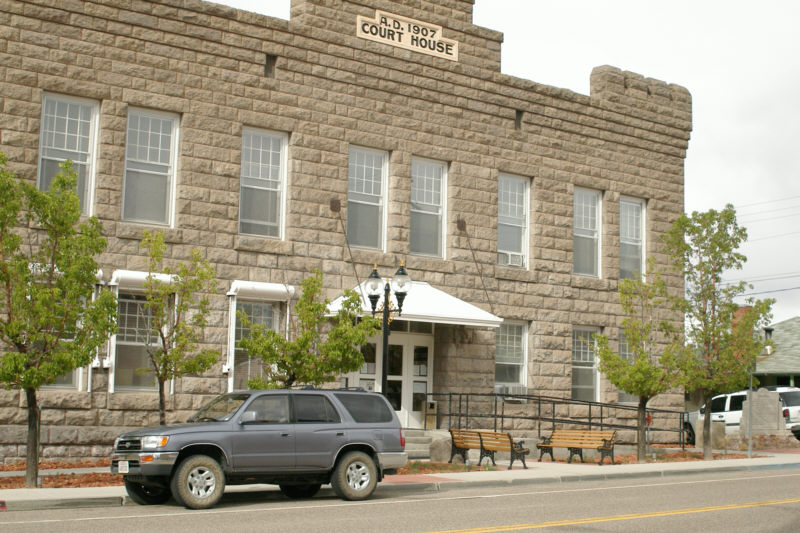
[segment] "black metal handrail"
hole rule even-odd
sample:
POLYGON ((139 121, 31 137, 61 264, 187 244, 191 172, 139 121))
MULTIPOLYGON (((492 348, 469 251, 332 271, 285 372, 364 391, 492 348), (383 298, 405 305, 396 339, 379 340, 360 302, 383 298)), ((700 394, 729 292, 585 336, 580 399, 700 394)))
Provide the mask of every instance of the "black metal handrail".
MULTIPOLYGON (((629 412, 637 412, 637 406, 633 405, 604 403, 544 396, 511 394, 479 393, 431 393, 426 396, 436 404, 434 428, 430 428, 430 412, 426 413, 424 424, 425 429, 439 429, 446 418, 448 428, 459 429, 470 429, 470 421, 490 419, 493 431, 504 430, 506 421, 521 420, 536 422, 537 436, 541 438, 543 426, 550 425, 551 432, 557 425, 565 425, 632 430, 638 430, 638 423, 625 424, 618 415, 620 411, 629 412), (586 409, 586 416, 564 416, 558 414, 559 409, 568 409, 572 407, 582 407, 586 409), (515 408, 518 413, 506 413, 506 404, 528 406, 515 408)), ((684 411, 648 408, 646 412, 652 422, 647 429, 651 432, 676 433, 682 449, 685 445, 687 436, 683 425, 684 411), (670 420, 678 423, 673 425, 670 420)))

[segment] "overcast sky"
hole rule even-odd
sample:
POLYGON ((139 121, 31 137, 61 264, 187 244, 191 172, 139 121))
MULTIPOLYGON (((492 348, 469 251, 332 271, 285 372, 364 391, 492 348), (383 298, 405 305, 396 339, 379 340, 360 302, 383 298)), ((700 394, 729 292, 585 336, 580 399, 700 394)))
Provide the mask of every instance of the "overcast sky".
MULTIPOLYGON (((693 128, 686 161, 685 178, 685 211, 720 209, 728 202, 736 206, 739 223, 748 229, 749 241, 740 251, 749 258, 743 270, 727 275, 730 280, 744 279, 752 283, 754 298, 774 298, 773 323, 800 315, 800 87, 800 2, 789 0, 672 0, 664 2, 629 0, 475 0, 474 24, 503 32, 502 73, 587 94, 592 67, 607 64, 688 88, 693 97, 693 128)), ((220 3, 281 18, 289 19, 289 0, 216 0, 220 3)))

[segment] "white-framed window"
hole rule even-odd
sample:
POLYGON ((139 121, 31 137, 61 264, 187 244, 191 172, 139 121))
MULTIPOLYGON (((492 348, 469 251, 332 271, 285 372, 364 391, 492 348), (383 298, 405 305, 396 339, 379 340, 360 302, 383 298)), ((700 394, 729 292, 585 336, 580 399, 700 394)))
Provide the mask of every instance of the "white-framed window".
POLYGON ((411 195, 410 236, 409 249, 411 253, 440 257, 444 257, 444 220, 447 167, 446 163, 417 158, 413 158, 412 162, 411 177, 411 195))
POLYGON ((601 195, 599 191, 575 188, 574 193, 573 260, 573 273, 599 277, 600 265, 601 195))
POLYGON ((598 401, 597 370, 595 351, 596 344, 593 335, 599 332, 598 328, 586 327, 574 327, 572 337, 572 399, 588 401, 598 401))
POLYGON ((152 322, 152 315, 146 305, 145 294, 120 291, 118 295, 118 330, 115 337, 114 386, 116 390, 155 390, 157 385, 154 375, 153 369, 147 349, 156 347, 159 341, 152 322))
POLYGON ((640 199, 621 197, 620 202, 620 249, 619 253, 620 271, 620 279, 634 279, 640 277, 644 270, 645 202, 640 199))
MULTIPOLYGON (((147 272, 139 271, 117 270, 112 273, 108 286, 114 290, 118 301, 117 331, 110 339, 107 359, 102 365, 109 367, 109 392, 122 391, 153 391, 158 388, 148 350, 160 348, 160 342, 146 298, 144 286, 148 276, 147 272)), ((163 284, 171 284, 174 278, 164 273, 153 273, 152 277, 163 284)), ((170 382, 170 394, 172 393, 174 383, 170 382)))
POLYGON ((496 331, 495 374, 495 392, 499 394, 505 393, 512 394, 525 394, 527 379, 526 364, 527 342, 527 324, 515 322, 503 322, 496 331))
MULTIPOLYGON (((634 359, 634 354, 630 348, 625 335, 623 331, 620 331, 619 344, 619 355, 632 363, 634 359)), ((619 396, 618 401, 621 403, 634 403, 638 404, 639 399, 638 396, 619 390, 619 396)))
POLYGON ((250 330, 244 326, 239 316, 239 312, 244 312, 252 324, 259 324, 276 331, 280 330, 281 307, 288 313, 288 305, 295 292, 294 287, 283 284, 234 280, 227 294, 229 298, 229 308, 227 364, 222 368, 227 374, 229 392, 235 390, 248 390, 248 380, 264 375, 265 364, 261 359, 251 357, 246 350, 238 347, 238 342, 250 334, 250 330))
POLYGON ((244 128, 242 135, 239 233, 283 238, 285 215, 288 135, 284 133, 270 132, 244 128))
POLYGON ((382 250, 385 248, 386 205, 388 162, 388 152, 360 147, 351 147, 349 152, 348 183, 347 240, 351 245, 382 250))
POLYGON ((43 99, 39 153, 38 178, 37 182, 39 189, 45 190, 49 188, 53 178, 60 170, 59 164, 70 159, 77 174, 77 190, 83 215, 91 214, 93 202, 94 183, 99 107, 96 101, 60 95, 45 94, 43 99))
POLYGON ((234 332, 234 344, 230 349, 233 354, 232 372, 233 376, 233 390, 248 390, 248 380, 258 377, 263 376, 265 363, 260 359, 251 357, 247 351, 242 348, 238 347, 238 342, 250 335, 250 329, 244 326, 239 316, 240 311, 245 313, 252 324, 259 324, 271 329, 276 329, 276 310, 272 303, 248 301, 242 301, 237 299, 234 332))
POLYGON ((126 140, 126 154, 122 204, 122 220, 159 225, 172 226, 174 218, 173 209, 176 182, 176 177, 179 117, 175 114, 131 108, 128 113, 126 140))
POLYGON ((528 245, 529 179, 508 175, 500 174, 498 182, 497 256, 499 265, 527 268, 528 245))

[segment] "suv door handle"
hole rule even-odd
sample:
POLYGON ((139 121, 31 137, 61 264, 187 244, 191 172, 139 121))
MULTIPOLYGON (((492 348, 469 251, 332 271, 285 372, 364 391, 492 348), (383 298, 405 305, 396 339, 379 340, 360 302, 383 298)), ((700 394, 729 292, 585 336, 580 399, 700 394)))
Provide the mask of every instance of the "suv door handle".
POLYGON ((338 437, 342 437, 346 434, 343 432, 337 432, 336 435, 338 437))
POLYGON ((291 435, 288 433, 281 433, 281 437, 288 437, 291 435))

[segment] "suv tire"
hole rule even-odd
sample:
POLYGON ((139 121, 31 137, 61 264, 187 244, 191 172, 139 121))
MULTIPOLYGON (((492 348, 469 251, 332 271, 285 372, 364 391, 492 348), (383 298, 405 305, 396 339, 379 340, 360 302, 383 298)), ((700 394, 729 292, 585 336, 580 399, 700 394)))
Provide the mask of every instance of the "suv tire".
POLYGON ((297 499, 310 498, 317 494, 321 487, 321 484, 305 484, 301 485, 279 485, 280 491, 287 497, 293 499, 297 499))
POLYGON ((162 487, 144 485, 136 482, 125 480, 124 482, 127 494, 132 501, 140 505, 157 505, 165 503, 170 499, 171 495, 169 489, 162 487))
POLYGON ((170 483, 171 491, 175 500, 192 509, 204 509, 212 507, 219 501, 223 494, 225 485, 225 476, 218 462, 209 456, 201 455, 192 455, 182 461, 174 472, 170 483))
POLYGON ((353 501, 366 499, 373 493, 377 484, 377 468, 372 458, 364 452, 348 452, 336 465, 331 481, 332 488, 340 498, 353 501))

